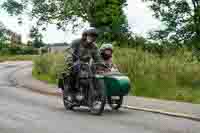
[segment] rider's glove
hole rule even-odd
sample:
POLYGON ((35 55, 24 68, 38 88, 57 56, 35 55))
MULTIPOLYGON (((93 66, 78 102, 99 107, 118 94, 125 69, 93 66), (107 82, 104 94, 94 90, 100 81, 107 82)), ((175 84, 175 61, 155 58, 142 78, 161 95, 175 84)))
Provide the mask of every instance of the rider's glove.
POLYGON ((80 64, 75 64, 73 68, 75 72, 79 72, 80 70, 80 64))

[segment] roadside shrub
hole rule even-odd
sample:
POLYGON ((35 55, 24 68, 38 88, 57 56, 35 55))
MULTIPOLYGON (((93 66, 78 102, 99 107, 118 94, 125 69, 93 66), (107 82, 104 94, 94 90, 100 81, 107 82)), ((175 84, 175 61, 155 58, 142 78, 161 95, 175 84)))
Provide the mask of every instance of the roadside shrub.
POLYGON ((37 57, 39 58, 34 59, 34 69, 37 70, 38 73, 41 74, 39 73, 44 74, 48 74, 48 73, 50 70, 50 68, 53 63, 54 62, 49 59, 51 58, 50 55, 44 55, 42 56, 37 57))
POLYGON ((9 53, 12 55, 21 54, 22 51, 20 47, 18 46, 10 46, 9 49, 9 53))
POLYGON ((50 78, 46 80, 52 80, 56 81, 57 77, 60 73, 64 71, 64 58, 63 54, 46 54, 38 56, 38 58, 35 58, 33 62, 34 66, 34 71, 38 76, 41 75, 48 75, 48 78, 50 78))
POLYGON ((48 53, 48 49, 46 48, 40 48, 40 54, 43 54, 48 53))
POLYGON ((37 57, 36 55, 0 55, 0 62, 5 61, 22 61, 27 60, 25 61, 30 61, 37 57))
POLYGON ((196 95, 200 93, 200 86, 194 86, 194 81, 199 81, 200 77, 200 65, 198 62, 198 60, 192 57, 192 53, 187 51, 183 49, 177 51, 175 55, 166 54, 161 58, 157 55, 146 52, 140 49, 135 50, 133 49, 121 48, 115 50, 115 56, 114 60, 122 72, 127 73, 130 78, 132 82, 132 86, 134 87, 133 92, 134 95, 149 97, 159 98, 173 100, 189 101, 196 102, 200 100, 200 94, 199 97, 194 96, 194 90, 198 90, 196 95))
POLYGON ((25 54, 38 54, 38 50, 32 47, 25 47, 23 48, 22 49, 22 53, 25 54))
POLYGON ((0 55, 9 55, 10 53, 9 48, 2 48, 0 51, 0 55))
MULTIPOLYGON (((115 48, 114 55, 114 61, 116 65, 117 65, 121 72, 125 73, 129 76, 133 88, 131 93, 134 95, 148 97, 159 98, 163 99, 184 101, 198 103, 200 103, 200 64, 196 58, 192 57, 192 53, 184 49, 180 49, 174 54, 164 54, 161 59, 159 55, 150 53, 146 51, 146 52, 139 48, 135 49, 125 48, 115 48)), ((34 71, 36 71, 41 75, 45 75, 49 78, 47 81, 51 80, 56 82, 57 77, 64 69, 64 57, 62 53, 58 54, 45 54, 34 60, 34 71)))
POLYGON ((4 47, 0 49, 0 54, 3 55, 33 55, 38 54, 38 50, 35 48, 28 46, 23 47, 17 46, 6 46, 8 47, 4 47))

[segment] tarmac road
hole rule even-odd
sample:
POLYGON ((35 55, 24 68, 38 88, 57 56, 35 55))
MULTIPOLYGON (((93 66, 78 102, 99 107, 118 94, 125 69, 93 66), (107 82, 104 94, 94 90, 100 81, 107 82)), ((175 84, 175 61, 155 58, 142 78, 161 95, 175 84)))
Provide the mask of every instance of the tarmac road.
POLYGON ((29 91, 28 89, 14 86, 9 80, 10 77, 15 70, 20 67, 27 65, 27 62, 11 62, 6 64, 4 63, 0 63, 0 133, 59 133, 57 132, 66 133, 106 133, 110 132, 115 133, 200 133, 200 122, 179 118, 171 117, 163 115, 145 112, 122 109, 120 111, 114 112, 107 110, 105 112, 102 116, 94 116, 89 113, 87 109, 79 109, 75 112, 71 111, 66 111, 63 106, 61 98, 54 96, 48 96, 29 91))

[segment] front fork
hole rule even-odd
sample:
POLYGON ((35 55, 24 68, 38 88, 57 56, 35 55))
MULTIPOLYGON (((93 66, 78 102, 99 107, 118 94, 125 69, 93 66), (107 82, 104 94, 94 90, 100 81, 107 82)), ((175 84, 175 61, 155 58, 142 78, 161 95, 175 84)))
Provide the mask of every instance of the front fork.
POLYGON ((93 83, 93 79, 88 79, 89 81, 88 88, 87 92, 88 90, 87 95, 88 93, 88 105, 91 106, 92 106, 93 100, 95 93, 95 88, 93 83))

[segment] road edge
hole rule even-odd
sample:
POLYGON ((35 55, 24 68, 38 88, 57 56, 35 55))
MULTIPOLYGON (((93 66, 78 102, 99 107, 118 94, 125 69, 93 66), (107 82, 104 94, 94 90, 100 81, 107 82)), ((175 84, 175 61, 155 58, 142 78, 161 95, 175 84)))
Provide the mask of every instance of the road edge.
MULTIPOLYGON (((122 107, 126 109, 133 110, 148 112, 164 115, 170 116, 173 117, 182 118, 191 120, 196 121, 200 121, 200 117, 190 115, 186 114, 170 112, 162 110, 146 108, 137 107, 126 105, 122 105, 122 107)), ((30 65, 26 65, 28 66, 19 67, 13 71, 13 72, 8 75, 8 79, 9 81, 12 85, 21 87, 26 88, 32 91, 33 92, 39 93, 45 95, 53 96, 57 96, 61 97, 63 95, 59 93, 55 91, 56 92, 48 91, 46 90, 48 89, 43 90, 37 89, 30 85, 23 85, 21 84, 16 80, 17 78, 13 76, 18 71, 25 68, 30 67, 30 65)))
POLYGON ((165 115, 178 118, 182 118, 191 120, 196 121, 200 121, 200 117, 198 117, 186 114, 180 113, 178 113, 170 112, 162 110, 154 109, 147 108, 135 107, 127 105, 124 105, 121 107, 132 110, 136 110, 141 111, 154 113, 158 114, 165 115))

